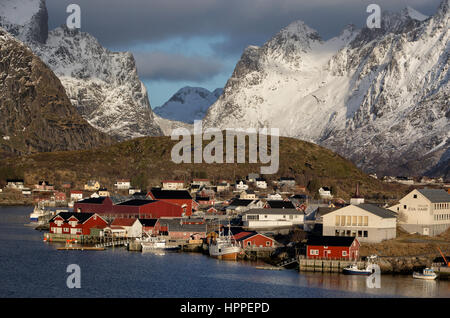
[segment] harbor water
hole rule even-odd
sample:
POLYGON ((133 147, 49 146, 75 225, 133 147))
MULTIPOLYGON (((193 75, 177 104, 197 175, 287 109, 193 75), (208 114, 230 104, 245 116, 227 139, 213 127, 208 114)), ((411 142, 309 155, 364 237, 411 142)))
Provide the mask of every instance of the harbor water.
POLYGON ((0 297, 172 297, 191 297, 198 298, 221 297, 229 298, 246 297, 265 298, 286 297, 290 298, 309 297, 450 297, 450 282, 417 280, 409 276, 381 275, 381 288, 368 288, 365 277, 344 275, 335 273, 300 273, 295 270, 285 270, 279 271, 258 269, 259 263, 220 261, 198 253, 167 253, 160 255, 152 253, 129 252, 124 248, 111 248, 104 251, 57 251, 59 245, 43 242, 43 233, 23 224, 29 223, 30 207, 0 207, 0 266, 3 280, 0 284, 0 297), (66 268, 71 264, 77 264, 81 270, 81 288, 68 289, 66 282, 69 275, 66 268))

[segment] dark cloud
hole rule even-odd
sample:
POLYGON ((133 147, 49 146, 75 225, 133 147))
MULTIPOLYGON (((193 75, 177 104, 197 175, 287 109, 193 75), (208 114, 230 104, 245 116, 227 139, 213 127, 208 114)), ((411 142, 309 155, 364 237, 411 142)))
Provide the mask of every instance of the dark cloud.
POLYGON ((203 82, 212 78, 222 72, 224 68, 223 64, 219 60, 212 58, 207 58, 198 56, 188 57, 178 54, 170 54, 163 52, 151 52, 139 53, 134 53, 134 55, 138 66, 139 76, 144 80, 156 80, 179 81, 188 81, 203 82))
MULTIPOLYGON (((175 37, 187 38, 197 36, 223 36, 228 40, 214 47, 221 54, 233 54, 240 53, 244 47, 250 44, 260 44, 268 39, 283 27, 296 20, 302 20, 315 29, 325 38, 337 35, 346 24, 353 23, 361 26, 367 17, 366 8, 374 0, 323 0, 319 1, 303 0, 125 0, 47 0, 50 18, 50 26, 55 27, 65 22, 67 15, 65 11, 68 4, 75 2, 82 7, 82 29, 96 36, 102 44, 111 47, 120 47, 142 43, 155 43, 175 37)), ((405 0, 401 1, 377 0, 382 9, 397 11, 409 5, 428 15, 434 13, 440 0, 405 0)))

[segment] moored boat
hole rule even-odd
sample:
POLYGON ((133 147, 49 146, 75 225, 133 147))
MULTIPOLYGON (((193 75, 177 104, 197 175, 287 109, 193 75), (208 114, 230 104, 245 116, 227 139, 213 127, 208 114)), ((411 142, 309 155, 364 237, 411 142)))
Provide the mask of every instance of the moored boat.
POLYGON ((365 268, 367 269, 359 269, 356 263, 351 265, 343 269, 343 273, 349 275, 370 275, 372 274, 372 270, 367 267, 365 268))
POLYGON ((434 270, 430 268, 426 268, 424 269, 423 269, 422 273, 418 272, 413 272, 413 278, 417 279, 430 280, 435 280, 438 276, 434 271, 434 270))
POLYGON ((230 224, 228 230, 228 235, 224 236, 220 230, 219 237, 210 243, 209 248, 209 256, 216 258, 223 260, 236 260, 239 253, 241 253, 242 249, 236 242, 232 240, 231 235, 230 224))
POLYGON ((169 246, 166 244, 166 240, 157 238, 155 237, 150 237, 141 241, 142 251, 176 251, 180 250, 180 246, 169 246))

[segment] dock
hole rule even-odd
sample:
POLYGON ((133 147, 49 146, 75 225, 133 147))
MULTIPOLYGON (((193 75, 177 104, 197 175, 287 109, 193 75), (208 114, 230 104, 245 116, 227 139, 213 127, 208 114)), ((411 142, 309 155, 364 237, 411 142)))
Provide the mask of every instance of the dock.
MULTIPOLYGON (((354 263, 353 261, 343 260, 330 260, 308 259, 299 259, 299 271, 320 272, 341 272, 346 267, 354 263)), ((365 268, 365 262, 357 262, 358 268, 365 268)))

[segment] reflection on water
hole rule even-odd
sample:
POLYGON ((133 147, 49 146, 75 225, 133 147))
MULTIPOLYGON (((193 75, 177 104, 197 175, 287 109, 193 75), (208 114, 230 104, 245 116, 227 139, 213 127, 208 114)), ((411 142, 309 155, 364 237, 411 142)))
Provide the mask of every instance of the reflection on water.
POLYGON ((388 297, 450 297, 450 281, 427 281, 414 279, 409 276, 381 275, 381 289, 371 289, 366 287, 366 277, 326 273, 299 273, 294 270, 273 271, 257 269, 261 262, 229 262, 217 260, 201 254, 191 253, 149 253, 129 252, 122 248, 109 249, 105 251, 56 251, 57 244, 44 243, 42 233, 24 225, 27 221, 31 208, 15 207, 0 207, 0 268, 2 268, 2 282, 0 286, 0 297, 224 297, 228 298, 245 297, 388 297), (82 272, 82 288, 77 290, 66 288, 66 269, 69 264, 79 264, 82 272))

